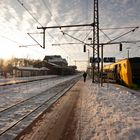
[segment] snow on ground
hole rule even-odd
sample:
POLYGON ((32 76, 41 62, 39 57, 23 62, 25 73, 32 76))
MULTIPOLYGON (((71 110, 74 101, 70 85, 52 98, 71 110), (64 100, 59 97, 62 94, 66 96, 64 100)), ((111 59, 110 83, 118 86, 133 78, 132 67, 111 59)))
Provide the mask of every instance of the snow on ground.
MULTIPOLYGON (((98 84, 94 84, 88 79, 85 84, 81 79, 59 102, 55 105, 47 112, 43 116, 43 118, 36 123, 31 130, 27 130, 28 133, 24 134, 21 138, 21 140, 29 140, 27 139, 33 140, 37 140, 41 138, 48 140, 48 137, 53 140, 60 140, 58 139, 65 140, 140 140, 140 96, 135 96, 126 90, 128 89, 121 86, 110 84, 104 84, 104 87, 100 87, 98 84), (74 97, 77 98, 77 94, 79 98, 74 106, 73 111, 69 114, 70 107, 74 104, 70 101, 74 101, 74 97), (64 122, 66 123, 64 127, 64 122), (66 117, 69 116, 69 118, 66 117), (62 133, 63 130, 63 135, 62 133)), ((140 95, 140 91, 139 94, 140 95)))
MULTIPOLYGON (((18 84, 17 84, 2 86, 0 86, 0 110, 10 106, 21 101, 29 98, 47 90, 62 82, 64 82, 71 79, 75 77, 76 76, 67 76, 63 77, 49 78, 48 79, 31 82, 18 84)), ((42 77, 24 77, 22 78, 15 78, 16 81, 21 80, 25 80, 27 81, 33 79, 39 79, 42 77)), ((7 78, 8 79, 3 79, 0 83, 4 84, 3 83, 12 80, 7 78)))
POLYGON ((84 85, 82 88, 81 97, 79 98, 78 107, 76 110, 76 115, 78 123, 77 124, 76 134, 74 140, 76 139, 87 140, 140 140, 140 96, 136 96, 127 91, 126 88, 124 88, 110 84, 108 85, 104 84, 104 87, 101 87, 97 84, 92 84, 90 79, 84 85))
MULTIPOLYGON (((135 94, 130 94, 131 90, 126 90, 128 89, 121 86, 117 86, 112 84, 104 84, 104 87, 99 86, 101 85, 91 83, 91 80, 87 80, 85 84, 81 79, 78 83, 79 83, 80 90, 80 94, 75 112, 74 123, 77 122, 75 126, 75 135, 73 135, 73 140, 130 140, 140 140, 140 96, 135 96, 135 94)), ((0 93, 1 97, 0 99, 1 107, 7 106, 25 98, 28 98, 36 94, 40 91, 43 91, 51 86, 63 81, 67 80, 72 77, 65 78, 52 80, 47 80, 47 82, 40 82, 35 84, 35 85, 31 83, 20 85, 14 88, 6 85, 7 89, 0 88, 0 93)), ((140 95, 140 92, 137 93, 140 95)))
POLYGON ((14 77, 8 78, 0 77, 0 85, 8 84, 9 83, 13 83, 25 81, 33 80, 47 78, 59 77, 56 75, 46 75, 42 76, 38 76, 24 77, 14 77))

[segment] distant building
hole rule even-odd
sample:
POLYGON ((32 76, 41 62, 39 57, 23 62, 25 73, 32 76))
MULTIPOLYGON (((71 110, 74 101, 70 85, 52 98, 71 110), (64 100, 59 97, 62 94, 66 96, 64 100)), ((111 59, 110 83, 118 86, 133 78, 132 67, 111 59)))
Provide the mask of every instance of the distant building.
POLYGON ((47 74, 52 75, 64 75, 75 74, 76 70, 76 66, 71 66, 69 67, 67 62, 65 58, 64 60, 60 55, 54 55, 50 56, 45 56, 43 60, 43 61, 40 62, 35 64, 34 67, 40 68, 41 67, 45 67, 49 69, 47 72, 47 74))
POLYGON ((77 68, 77 66, 73 65, 69 65, 71 66, 67 66, 70 68, 76 70, 77 68))
POLYGON ((60 55, 53 55, 51 56, 45 56, 44 59, 46 61, 49 63, 51 63, 61 66, 68 66, 68 64, 65 58, 64 60, 60 55))
POLYGON ((15 76, 16 77, 23 77, 36 76, 47 75, 47 71, 50 70, 45 67, 38 68, 30 67, 25 67, 17 66, 13 68, 13 73, 15 76))

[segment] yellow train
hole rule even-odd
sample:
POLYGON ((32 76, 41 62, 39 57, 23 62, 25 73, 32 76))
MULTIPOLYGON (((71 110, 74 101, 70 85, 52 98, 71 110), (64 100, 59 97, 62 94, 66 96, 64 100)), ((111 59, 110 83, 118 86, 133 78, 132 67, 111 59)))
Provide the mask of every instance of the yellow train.
POLYGON ((107 72, 107 77, 110 79, 114 80, 118 83, 125 85, 131 88, 140 87, 140 57, 133 57, 135 58, 124 59, 117 62, 113 63, 109 65, 105 65, 103 69, 106 74, 107 72))

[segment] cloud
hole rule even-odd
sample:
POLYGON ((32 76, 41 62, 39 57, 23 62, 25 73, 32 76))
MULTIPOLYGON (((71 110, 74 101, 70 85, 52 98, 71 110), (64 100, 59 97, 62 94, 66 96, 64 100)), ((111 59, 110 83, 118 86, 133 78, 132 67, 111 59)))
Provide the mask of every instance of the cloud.
MULTIPOLYGON (((7 37, 20 42, 24 45, 29 43, 34 44, 35 42, 26 34, 29 32, 40 32, 43 30, 38 30, 37 27, 42 25, 44 26, 67 25, 76 24, 93 23, 93 0, 20 0, 29 11, 38 21, 37 23, 30 14, 16 1, 8 0, 3 1, 5 2, 0 2, 0 6, 1 10, 0 15, 0 25, 1 34, 5 34, 7 37)), ((140 26, 140 16, 139 12, 140 2, 139 0, 100 0, 99 3, 99 14, 100 12, 99 18, 100 28, 120 27, 127 26, 140 26)), ((59 29, 50 29, 46 31, 46 46, 56 43, 79 42, 67 36, 63 36, 59 29)), ((83 45, 67 45, 63 46, 62 45, 60 50, 53 47, 54 51, 61 53, 66 56, 70 55, 73 59, 77 57, 83 59, 88 59, 86 54, 83 55, 83 45), (64 52, 62 51, 64 48, 64 52)), ((105 33, 112 39, 130 30, 129 28, 124 30, 104 30, 105 33)), ((140 33, 140 28, 133 33, 130 33, 127 35, 117 40, 117 41, 126 40, 138 40, 140 33)), ((89 29, 85 32, 77 31, 67 31, 65 32, 81 40, 83 40, 89 32, 89 29)), ((100 42, 107 42, 108 40, 100 31, 100 42)), ((73 28, 61 29, 64 30, 88 29, 91 27, 83 27, 79 28, 73 28)), ((35 38, 42 41, 42 33, 40 36, 36 34, 35 38)), ((110 54, 110 50, 107 47, 106 53, 110 54)), ((115 48, 112 54, 117 55, 115 48)), ((92 33, 88 36, 92 38, 92 33)), ((129 44, 133 46, 135 44, 129 44)), ((139 54, 138 50, 136 54, 139 54)), ((85 41, 87 42, 87 38, 85 41)), ((120 53, 120 55, 124 53, 120 53)), ((134 53, 134 51, 131 52, 134 53)), ((125 45, 128 46, 130 45, 125 45)), ((50 51, 51 53, 51 48, 50 51)))

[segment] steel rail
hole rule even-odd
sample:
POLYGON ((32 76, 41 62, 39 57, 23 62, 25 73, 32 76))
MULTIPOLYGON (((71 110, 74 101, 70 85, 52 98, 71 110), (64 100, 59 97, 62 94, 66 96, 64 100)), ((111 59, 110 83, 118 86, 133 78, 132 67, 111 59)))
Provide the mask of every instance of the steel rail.
POLYGON ((12 82, 1 84, 0 82, 0 87, 3 86, 11 85, 25 83, 32 82, 36 81, 49 79, 54 78, 58 78, 56 77, 45 77, 47 78, 34 79, 30 80, 26 80, 15 82, 16 83, 12 82))
POLYGON ((64 82, 56 84, 54 87, 51 87, 44 91, 35 95, 30 97, 30 98, 20 101, 19 102, 8 107, 1 110, 0 109, 0 113, 1 113, 11 108, 23 103, 31 99, 46 93, 48 91, 64 83, 64 82))
MULTIPOLYGON (((61 87, 61 90, 57 92, 54 96, 51 97, 47 100, 41 104, 36 107, 36 108, 29 112, 25 115, 24 114, 21 118, 17 119, 19 120, 17 121, 13 124, 1 132, 0 131, 0 136, 1 136, 7 132, 9 130, 18 124, 23 120, 33 113, 34 112, 40 108, 44 105, 48 105, 46 104, 48 103, 55 98, 55 102, 64 95, 67 91, 71 89, 79 79, 75 78, 73 79, 72 79, 68 81, 67 80, 67 84, 66 86, 66 82, 61 82, 63 83, 59 84, 56 86, 50 89, 51 90, 53 91, 54 90, 58 88, 59 87, 61 87), (67 89, 61 96, 60 92, 61 93, 66 89, 67 89), (57 99, 56 97, 60 94, 60 95, 57 99), (69 85, 70 83, 68 82, 72 82, 71 85, 69 85), (63 89, 62 86, 62 85, 64 85, 63 89)), ((51 106, 54 102, 50 105, 51 106)), ((49 106, 45 109, 46 110, 49 106)), ((44 92, 43 93, 44 95, 44 92)))

